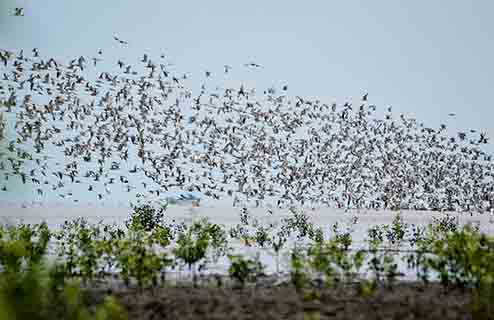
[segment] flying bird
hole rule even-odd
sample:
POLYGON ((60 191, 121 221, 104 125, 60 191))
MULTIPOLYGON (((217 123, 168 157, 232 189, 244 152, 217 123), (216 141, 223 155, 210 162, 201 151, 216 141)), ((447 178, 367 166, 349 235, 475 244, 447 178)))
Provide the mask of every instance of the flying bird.
POLYGON ((261 68, 262 66, 256 63, 252 62, 244 64, 244 66, 248 67, 261 68))
POLYGON ((128 43, 128 42, 121 39, 116 36, 113 36, 114 40, 118 41, 120 44, 124 44, 127 45, 128 43))
POLYGON ((15 8, 14 12, 14 16, 24 16, 24 8, 16 7, 18 8, 15 8))
POLYGON ((481 134, 480 132, 480 138, 478 143, 485 144, 489 143, 488 142, 488 138, 486 133, 482 132, 481 134))

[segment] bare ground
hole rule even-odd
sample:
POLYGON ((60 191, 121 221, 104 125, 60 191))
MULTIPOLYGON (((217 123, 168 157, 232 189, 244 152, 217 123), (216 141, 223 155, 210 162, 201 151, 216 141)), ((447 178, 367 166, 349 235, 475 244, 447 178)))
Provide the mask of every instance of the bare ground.
MULTIPOLYGON (((247 288, 241 289, 206 287, 195 288, 190 286, 161 288, 140 290, 136 289, 120 289, 116 291, 92 291, 92 303, 100 301, 104 293, 111 293, 119 300, 129 313, 129 319, 276 319, 443 319, 472 319, 479 318, 478 314, 472 314, 472 295, 469 290, 449 289, 436 285, 423 286, 410 283, 400 283, 391 288, 379 288, 371 297, 364 297, 353 287, 334 289, 309 289, 299 292, 289 286, 247 288)), ((488 315, 481 319, 490 319, 488 315)))

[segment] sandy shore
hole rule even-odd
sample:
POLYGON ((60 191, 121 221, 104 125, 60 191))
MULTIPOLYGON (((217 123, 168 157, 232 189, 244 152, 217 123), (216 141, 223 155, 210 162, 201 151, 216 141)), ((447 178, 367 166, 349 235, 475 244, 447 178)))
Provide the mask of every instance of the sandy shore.
MULTIPOLYGON (((0 205, 0 221, 23 221, 27 223, 35 223, 46 221, 49 225, 54 227, 67 220, 83 217, 96 222, 101 220, 107 223, 114 223, 121 224, 129 216, 131 209, 127 206, 111 206, 107 207, 95 206, 56 206, 52 205, 24 207, 12 207, 0 205)), ((319 208, 314 210, 310 209, 303 210, 316 225, 327 226, 336 222, 343 223, 349 222, 354 216, 359 220, 355 231, 364 230, 373 225, 391 223, 397 212, 393 211, 370 211, 362 210, 345 212, 344 210, 328 208, 319 208)), ((170 205, 166 212, 166 218, 180 221, 193 218, 208 217, 212 221, 226 226, 230 226, 239 222, 239 214, 241 209, 224 206, 211 206, 193 207, 189 204, 170 205)), ((477 223, 483 232, 494 234, 494 217, 492 213, 477 214, 457 213, 448 213, 458 218, 460 224, 471 223, 477 223)), ((424 225, 430 223, 434 217, 443 217, 446 213, 422 211, 401 211, 400 213, 406 223, 418 225, 424 225)), ((289 209, 254 208, 250 208, 248 213, 264 222, 275 221, 290 214, 289 209)))

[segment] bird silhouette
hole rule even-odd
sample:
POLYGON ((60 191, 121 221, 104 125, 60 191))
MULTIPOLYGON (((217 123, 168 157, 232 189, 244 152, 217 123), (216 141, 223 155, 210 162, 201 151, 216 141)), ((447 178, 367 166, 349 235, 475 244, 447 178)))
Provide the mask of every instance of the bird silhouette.
POLYGON ((16 7, 14 10, 14 16, 24 16, 24 8, 20 7, 16 7))
POLYGON ((128 43, 128 42, 121 39, 116 36, 113 36, 114 40, 120 43, 120 44, 124 44, 127 45, 128 43))

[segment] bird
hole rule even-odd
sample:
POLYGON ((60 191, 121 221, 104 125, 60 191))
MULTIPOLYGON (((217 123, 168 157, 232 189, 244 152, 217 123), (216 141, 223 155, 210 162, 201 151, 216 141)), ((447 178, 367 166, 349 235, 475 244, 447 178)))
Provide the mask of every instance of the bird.
POLYGON ((24 16, 24 8, 20 7, 16 7, 14 10, 14 16, 24 16))
POLYGON ((483 133, 480 133, 480 137, 478 143, 483 144, 487 144, 488 142, 487 134, 485 132, 481 132, 483 133))
POLYGON ((96 68, 97 65, 97 62, 101 61, 102 59, 94 57, 92 58, 93 62, 93 64, 96 68))
POLYGON ((128 43, 128 42, 121 39, 116 36, 113 36, 114 40, 115 40, 121 44, 123 44, 127 45, 128 43))
MULTIPOLYGON (((54 191, 65 201, 80 201, 79 193, 88 192, 102 202, 122 191, 129 200, 148 200, 166 198, 172 193, 184 194, 177 201, 195 201, 190 195, 216 200, 229 199, 233 206, 265 206, 313 208, 319 206, 349 209, 394 209, 398 208, 460 211, 487 210, 494 205, 494 196, 490 195, 494 173, 491 154, 485 149, 489 141, 487 131, 447 132, 445 123, 429 127, 419 120, 402 114, 395 118, 391 108, 381 115, 375 105, 366 106, 368 92, 361 96, 360 107, 354 108, 351 103, 324 102, 316 98, 287 95, 288 85, 263 87, 233 86, 223 77, 215 86, 204 83, 196 90, 192 86, 204 74, 179 70, 169 67, 168 57, 157 65, 147 53, 141 53, 132 60, 130 56, 124 61, 105 56, 104 60, 119 68, 105 69, 100 48, 89 69, 86 65, 87 56, 78 56, 63 62, 33 48, 33 58, 7 52, 0 49, 0 60, 5 71, 0 84, 0 101, 5 101, 2 113, 15 119, 16 139, 6 144, 6 150, 17 157, 0 158, 0 177, 32 185, 46 196, 54 191)), ((254 63, 245 66, 255 68, 262 67, 254 63)), ((225 64, 225 75, 231 68, 225 64)))
POLYGON ((245 63, 244 66, 248 67, 261 68, 262 66, 256 63, 252 62, 248 63, 245 63))

